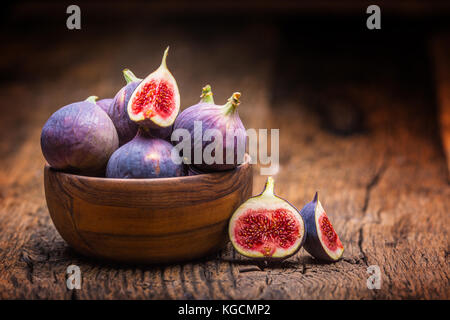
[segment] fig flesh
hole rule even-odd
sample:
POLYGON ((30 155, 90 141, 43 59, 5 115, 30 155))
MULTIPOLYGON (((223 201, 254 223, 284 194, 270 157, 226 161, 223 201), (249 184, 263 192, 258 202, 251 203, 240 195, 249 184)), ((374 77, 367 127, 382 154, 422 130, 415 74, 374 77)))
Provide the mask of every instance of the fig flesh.
POLYGON ((143 128, 140 127, 135 137, 129 142, 122 146, 114 152, 108 162, 106 172, 106 177, 111 178, 151 178, 170 177, 183 176, 183 164, 177 164, 172 161, 171 154, 173 147, 170 143, 162 139, 153 137, 143 128))
POLYGON ((123 70, 123 74, 127 83, 115 96, 112 102, 109 107, 107 112, 114 124, 116 128, 119 138, 119 146, 121 146, 128 142, 135 137, 138 130, 138 125, 130 119, 127 110, 127 106, 133 92, 142 80, 136 77, 129 69, 123 70))
POLYGON ((171 126, 178 114, 180 106, 180 96, 177 84, 175 79, 167 67, 166 61, 168 53, 169 47, 165 51, 160 67, 155 71, 146 77, 137 87, 132 94, 127 106, 128 115, 132 121, 148 129, 154 128, 167 127, 171 126))
POLYGON ((259 196, 253 197, 246 201, 235 211, 230 220, 229 227, 229 235, 231 242, 236 250, 241 254, 247 257, 252 258, 270 260, 279 260, 287 258, 295 254, 300 249, 304 242, 306 233, 305 224, 303 219, 298 210, 288 202, 274 194, 274 180, 269 176, 264 190, 259 196))
POLYGON ((206 172, 227 170, 232 169, 243 163, 246 145, 246 135, 245 128, 238 114, 237 108, 240 103, 239 99, 241 94, 238 92, 233 93, 226 104, 221 106, 215 105, 212 96, 210 86, 206 86, 203 90, 202 98, 199 103, 188 108, 181 112, 175 121, 174 126, 174 131, 178 129, 184 129, 189 132, 191 139, 191 153, 188 155, 182 154, 183 157, 189 159, 189 163, 206 172), (218 133, 217 137, 222 140, 216 141, 215 133, 218 133), (211 155, 210 161, 204 157, 211 155), (201 134, 196 134, 197 130, 201 134), (206 137, 212 133, 212 136, 206 137))
POLYGON ((300 211, 305 221, 308 231, 304 247, 311 255, 317 259, 325 261, 332 262, 339 260, 342 256, 344 251, 344 248, 341 242, 318 198, 318 193, 316 193, 313 201, 309 203, 300 211))
POLYGON ((96 175, 103 172, 110 156, 118 147, 118 138, 116 130, 113 123, 106 113, 95 102, 96 97, 89 97, 87 100, 70 104, 65 106, 53 113, 43 127, 41 135, 41 146, 43 154, 50 166, 56 169, 64 170, 75 173, 79 173, 89 175, 96 175))

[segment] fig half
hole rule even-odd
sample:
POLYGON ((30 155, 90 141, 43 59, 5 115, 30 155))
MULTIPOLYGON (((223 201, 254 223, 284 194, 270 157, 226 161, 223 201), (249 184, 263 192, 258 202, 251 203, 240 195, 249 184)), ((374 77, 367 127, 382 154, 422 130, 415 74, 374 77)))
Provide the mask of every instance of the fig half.
POLYGON ((307 229, 308 231, 305 244, 305 250, 317 259, 332 262, 339 260, 343 256, 344 248, 326 213, 318 199, 318 195, 317 191, 312 202, 308 203, 300 212, 306 223, 307 229))
POLYGON ((280 260, 285 259, 295 254, 302 246, 305 240, 306 229, 304 221, 298 210, 288 202, 274 194, 274 181, 272 177, 268 177, 264 191, 258 196, 252 197, 241 205, 234 213, 231 218, 229 225, 229 235, 231 242, 236 250, 241 254, 247 257, 252 258, 270 260, 280 260))
POLYGON ((139 125, 149 129, 153 128, 168 127, 172 125, 179 112, 180 106, 180 96, 177 84, 175 79, 167 67, 166 61, 169 49, 168 46, 164 53, 160 67, 155 71, 142 80, 133 92, 127 106, 128 115, 130 119, 139 125))

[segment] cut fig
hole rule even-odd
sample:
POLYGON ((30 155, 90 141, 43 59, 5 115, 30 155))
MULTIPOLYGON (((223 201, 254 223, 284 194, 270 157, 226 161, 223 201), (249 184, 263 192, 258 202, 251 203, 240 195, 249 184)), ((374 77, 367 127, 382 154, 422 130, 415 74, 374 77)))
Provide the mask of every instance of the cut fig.
POLYGON ((146 77, 137 87, 133 92, 127 106, 128 115, 131 120, 140 125, 149 129, 153 128, 168 127, 172 125, 179 112, 180 106, 180 96, 176 81, 172 74, 168 69, 166 63, 169 47, 165 51, 160 67, 155 71, 146 77))
POLYGON ((305 250, 317 259, 331 262, 339 260, 342 256, 344 251, 344 248, 326 213, 318 199, 318 193, 316 193, 313 201, 307 204, 300 212, 306 222, 306 226, 308 231, 305 243, 305 250))
POLYGON ((297 209, 288 202, 274 194, 274 180, 270 177, 268 177, 264 191, 258 196, 252 197, 241 205, 234 213, 231 218, 229 225, 229 237, 235 249, 241 254, 247 257, 252 258, 270 260, 279 260, 287 258, 298 252, 304 242, 306 233, 304 220, 297 209))

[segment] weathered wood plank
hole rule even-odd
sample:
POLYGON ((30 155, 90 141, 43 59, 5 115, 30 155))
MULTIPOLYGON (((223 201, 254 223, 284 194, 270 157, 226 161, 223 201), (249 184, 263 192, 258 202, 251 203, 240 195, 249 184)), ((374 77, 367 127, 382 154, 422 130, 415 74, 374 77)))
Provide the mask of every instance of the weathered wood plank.
MULTIPOLYGON (((44 63, 37 65, 27 58, 21 63, 21 79, 2 80, 0 93, 18 106, 0 118, 0 148, 2 155, 0 170, 0 298, 119 299, 296 299, 449 298, 448 234, 449 230, 450 189, 445 178, 446 164, 440 148, 432 107, 433 95, 423 87, 423 70, 414 70, 405 77, 397 73, 411 62, 404 60, 400 51, 391 52, 398 61, 376 60, 378 72, 373 80, 351 80, 352 72, 359 74, 352 58, 339 63, 348 73, 344 82, 330 80, 324 68, 317 68, 328 58, 329 64, 337 62, 313 42, 302 51, 278 53, 281 40, 276 29, 269 26, 236 27, 232 30, 218 31, 208 42, 194 36, 201 30, 174 28, 161 29, 151 35, 125 31, 98 39, 75 35, 36 50, 37 59, 57 65, 45 75, 48 65, 44 63), (276 176, 276 192, 300 207, 310 201, 316 190, 346 249, 343 260, 334 264, 319 264, 303 250, 282 263, 258 264, 241 257, 229 246, 219 254, 189 263, 155 266, 135 266, 113 265, 94 261, 75 254, 58 235, 49 218, 43 191, 43 160, 39 145, 40 130, 47 117, 60 106, 93 94, 103 97, 111 96, 123 85, 120 70, 128 66, 140 77, 158 65, 161 50, 171 38, 170 68, 177 78, 185 107, 197 102, 201 87, 208 82, 212 85, 217 103, 224 101, 235 90, 243 92, 240 115, 248 128, 280 128, 280 171, 276 176), (358 103, 365 115, 365 131, 340 137, 324 127, 310 94, 322 95, 323 92, 342 92, 358 103), (80 266, 83 277, 82 290, 68 291, 65 284, 65 270, 71 263, 80 266), (366 285, 368 265, 380 265, 383 281, 381 290, 369 290, 366 285), (281 94, 282 99, 272 97, 273 84, 278 79, 294 79, 281 94), (279 70, 273 63, 283 58, 291 70, 279 70), (249 45, 246 39, 257 38, 262 32, 266 38, 257 45, 249 45), (321 79, 319 86, 309 83, 309 79, 321 79), (115 42, 119 37, 120 47, 115 42)), ((266 178, 255 173, 254 194, 259 193, 266 178)), ((378 55, 376 49, 372 56, 358 56, 362 65, 378 55)), ((35 44, 30 40, 29 45, 15 45, 22 50, 32 50, 35 44)), ((324 99, 333 101, 337 98, 330 94, 324 99)), ((20 58, 12 55, 8 59, 13 62, 20 58)))

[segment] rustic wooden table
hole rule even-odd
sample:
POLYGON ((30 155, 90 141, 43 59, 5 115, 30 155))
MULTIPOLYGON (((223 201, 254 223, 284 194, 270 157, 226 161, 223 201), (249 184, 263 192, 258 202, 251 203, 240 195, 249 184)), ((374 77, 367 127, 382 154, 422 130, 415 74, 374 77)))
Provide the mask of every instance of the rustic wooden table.
MULTIPOLYGON (((66 32, 46 37, 24 32, 20 37, 3 34, 0 91, 2 99, 0 126, 0 298, 75 299, 388 299, 417 298, 421 299, 450 298, 448 251, 449 237, 450 190, 436 122, 435 94, 424 42, 402 37, 384 40, 383 45, 359 38, 330 34, 319 39, 305 34, 283 36, 281 29, 262 24, 243 27, 232 23, 227 30, 206 30, 204 26, 156 28, 152 33, 137 29, 123 30, 66 32), (170 43, 172 49, 167 63, 178 81, 184 108, 197 102, 201 87, 207 83, 212 85, 217 102, 221 103, 235 90, 243 92, 240 114, 247 128, 280 128, 280 170, 276 177, 276 192, 300 208, 310 201, 316 190, 345 247, 344 259, 334 264, 319 264, 303 250, 285 262, 263 265, 242 258, 229 245, 222 252, 199 261, 171 265, 145 266, 112 265, 87 259, 70 249, 55 230, 47 211, 43 186, 43 160, 39 143, 40 131, 47 118, 59 107, 94 94, 103 97, 112 97, 124 83, 120 71, 127 66, 142 77, 158 65, 163 48, 170 43), (66 268, 72 264, 80 266, 82 274, 82 289, 70 291, 66 287, 66 268), (372 265, 379 266, 382 278, 381 289, 372 291, 367 286, 367 268, 372 265), (357 110, 361 111, 363 127, 354 126, 354 119, 360 119, 357 110), (337 116, 330 120, 327 115, 334 112, 337 116), (332 107, 340 104, 346 106, 342 109, 332 107)), ((259 175, 259 167, 255 166, 254 195, 262 189, 265 177, 259 175)))

